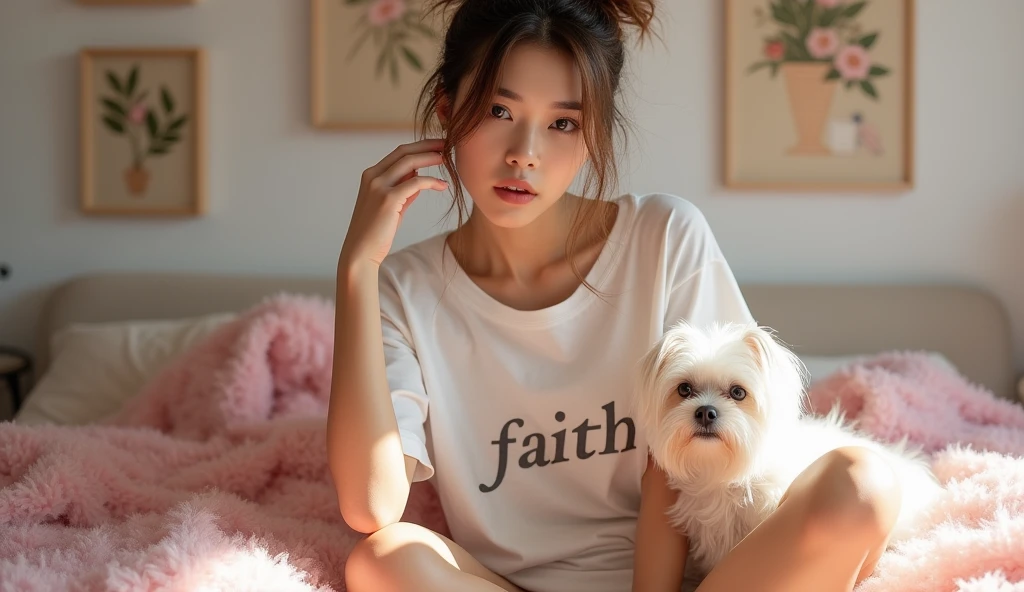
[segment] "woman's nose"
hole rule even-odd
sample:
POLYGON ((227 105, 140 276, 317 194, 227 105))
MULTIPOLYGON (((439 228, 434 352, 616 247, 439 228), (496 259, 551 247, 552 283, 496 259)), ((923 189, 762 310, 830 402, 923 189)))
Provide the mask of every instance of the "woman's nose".
POLYGON ((531 130, 524 130, 518 134, 508 152, 506 158, 507 163, 511 166, 526 169, 534 169, 539 163, 539 141, 538 134, 531 130))

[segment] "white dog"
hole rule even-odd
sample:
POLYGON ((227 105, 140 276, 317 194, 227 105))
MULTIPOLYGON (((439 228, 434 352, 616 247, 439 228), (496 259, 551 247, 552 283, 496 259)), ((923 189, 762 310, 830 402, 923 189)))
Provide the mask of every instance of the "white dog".
POLYGON ((702 330, 684 322, 672 327, 641 360, 633 410, 638 424, 648 435, 653 458, 665 471, 673 488, 681 494, 668 515, 671 523, 688 537, 694 566, 705 574, 775 509, 793 480, 817 459, 831 450, 852 445, 867 447, 884 455, 891 463, 902 484, 902 507, 891 541, 896 542, 912 527, 915 519, 941 487, 919 455, 900 445, 883 445, 854 430, 834 412, 823 418, 805 414, 806 370, 799 358, 776 340, 771 333, 755 325, 725 324, 702 330))

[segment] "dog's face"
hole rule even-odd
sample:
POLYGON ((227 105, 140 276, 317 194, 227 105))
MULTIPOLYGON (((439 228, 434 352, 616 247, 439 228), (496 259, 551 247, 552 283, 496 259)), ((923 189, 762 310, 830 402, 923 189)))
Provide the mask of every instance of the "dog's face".
POLYGON ((759 456, 774 433, 784 430, 800 417, 803 410, 805 370, 799 359, 763 329, 752 325, 725 324, 702 329, 681 322, 665 333, 660 341, 641 359, 633 407, 637 420, 646 431, 656 460, 676 479, 706 483, 738 480, 756 467, 759 456))

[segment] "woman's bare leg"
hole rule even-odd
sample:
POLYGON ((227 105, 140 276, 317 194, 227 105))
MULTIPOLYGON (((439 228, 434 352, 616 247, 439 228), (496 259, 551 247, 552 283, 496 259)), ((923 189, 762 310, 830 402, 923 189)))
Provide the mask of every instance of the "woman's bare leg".
POLYGON ((415 590, 425 592, 523 592, 522 590, 490 571, 463 549, 448 538, 418 525, 403 522, 390 525, 372 534, 356 545, 346 561, 345 575, 347 588, 353 592, 403 592, 415 590))
POLYGON ((881 456, 864 448, 843 448, 827 454, 814 463, 794 481, 776 512, 747 536, 705 579, 697 592, 729 592, 739 590, 802 592, 848 592, 862 579, 869 576, 886 545, 899 512, 901 496, 899 484, 891 467, 881 456))

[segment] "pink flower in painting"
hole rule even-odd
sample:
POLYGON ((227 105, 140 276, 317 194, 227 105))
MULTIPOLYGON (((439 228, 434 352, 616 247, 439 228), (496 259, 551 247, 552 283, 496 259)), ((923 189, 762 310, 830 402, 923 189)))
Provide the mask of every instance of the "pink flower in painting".
POLYGON ((829 8, 835 7, 837 5, 842 1, 840 0, 817 0, 817 4, 824 7, 829 8))
POLYGON ((379 27, 384 26, 399 19, 405 14, 407 7, 404 0, 376 0, 373 5, 369 8, 368 15, 369 22, 374 26, 379 27))
POLYGON ((764 52, 767 57, 772 60, 780 60, 784 54, 784 44, 780 41, 771 41, 765 44, 764 52))
POLYGON ((134 124, 141 124, 144 120, 148 111, 146 105, 139 103, 133 106, 130 110, 128 116, 129 121, 134 124))
POLYGON ((851 45, 845 47, 839 51, 835 58, 834 63, 835 67, 839 72, 843 79, 848 80, 861 80, 866 78, 869 72, 871 65, 870 59, 865 49, 859 45, 851 45))
POLYGON ((810 31, 807 40, 807 48, 812 57, 819 59, 831 58, 839 48, 839 36, 835 29, 831 28, 815 28, 810 31))

